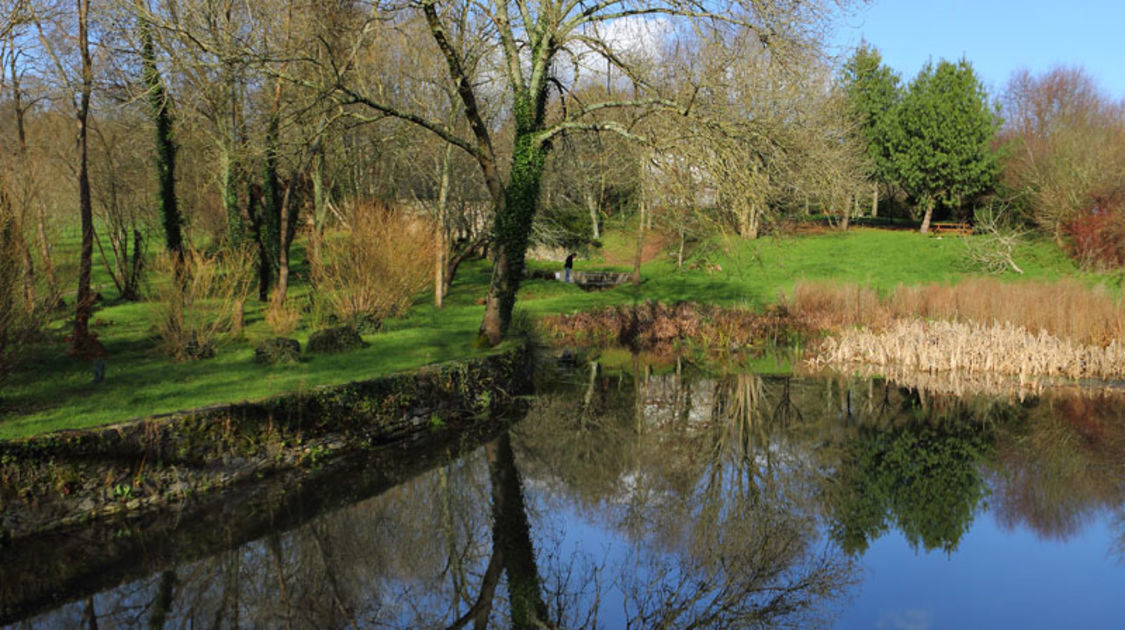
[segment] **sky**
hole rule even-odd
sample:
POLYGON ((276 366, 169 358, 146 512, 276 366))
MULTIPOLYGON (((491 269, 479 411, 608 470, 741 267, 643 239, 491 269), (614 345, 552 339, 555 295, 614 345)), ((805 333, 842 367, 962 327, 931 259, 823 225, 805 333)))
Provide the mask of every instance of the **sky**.
POLYGON ((1109 97, 1115 100, 1125 99, 1125 0, 878 0, 873 0, 870 4, 855 11, 837 29, 836 40, 841 46, 854 47, 862 38, 879 49, 886 64, 898 71, 905 82, 913 78, 927 61, 968 59, 991 96, 1000 94, 1014 71, 1025 68, 1038 75, 1058 65, 1081 66, 1094 78, 1109 97))

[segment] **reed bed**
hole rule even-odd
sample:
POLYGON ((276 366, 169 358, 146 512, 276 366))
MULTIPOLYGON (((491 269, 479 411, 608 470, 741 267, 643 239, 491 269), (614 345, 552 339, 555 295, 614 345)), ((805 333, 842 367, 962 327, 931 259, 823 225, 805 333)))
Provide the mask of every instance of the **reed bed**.
POLYGON ((815 327, 823 330, 838 331, 857 326, 865 326, 871 329, 883 329, 900 320, 917 318, 1003 326, 1008 325, 1037 333, 1042 331, 1052 336, 1079 344, 1104 347, 1125 341, 1125 306, 1102 287, 1088 288, 1073 280, 1062 280, 1054 283, 1036 282, 1005 283, 994 279, 967 279, 954 285, 901 286, 884 297, 874 290, 853 285, 837 286, 820 283, 798 283, 788 300, 789 308, 815 327))
POLYGON ((916 318, 894 322, 882 331, 863 328, 845 330, 836 336, 824 339, 811 361, 814 365, 845 365, 860 364, 934 373, 939 372, 995 373, 1016 376, 1022 381, 1045 377, 1110 379, 1125 376, 1125 348, 1114 339, 1104 346, 1078 343, 1049 334, 1045 329, 1034 335, 1022 327, 1009 323, 986 324, 957 321, 927 321, 916 318))
MULTIPOLYGON (((1004 398, 1014 401, 1022 401, 1049 391, 1053 394, 1068 393, 1087 395, 1094 394, 1125 396, 1125 389, 1107 384, 1097 387, 1075 384, 1041 376, 1032 378, 1021 378, 1017 375, 1003 374, 995 372, 978 372, 924 371, 895 364, 880 366, 868 364, 850 364, 848 375, 863 379, 881 378, 894 385, 924 392, 929 396, 954 396, 958 398, 982 397, 989 398, 1004 398)), ((824 372, 808 362, 804 374, 818 376, 824 372)))

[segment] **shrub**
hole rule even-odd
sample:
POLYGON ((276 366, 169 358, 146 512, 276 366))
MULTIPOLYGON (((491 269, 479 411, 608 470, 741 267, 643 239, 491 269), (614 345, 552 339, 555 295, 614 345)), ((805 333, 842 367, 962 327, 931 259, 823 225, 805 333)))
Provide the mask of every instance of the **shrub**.
POLYGON ((310 335, 307 348, 310 353, 337 353, 359 348, 365 345, 357 330, 350 326, 341 326, 317 331, 310 335))
POLYGON ((20 288, 23 271, 22 260, 18 254, 19 248, 16 242, 20 235, 11 216, 6 210, 4 198, 0 195, 0 379, 10 372, 16 361, 21 333, 25 323, 23 301, 20 288))
POLYGON ((1079 214, 1065 225, 1064 231, 1068 237, 1069 253, 1083 268, 1092 269, 1117 268, 1125 264, 1125 216, 1114 207, 1100 205, 1079 214))
POLYGON ((157 287, 156 327, 161 350, 175 360, 200 359, 214 356, 218 337, 223 334, 236 334, 241 330, 244 305, 254 284, 255 257, 249 249, 230 250, 219 254, 208 254, 189 248, 185 253, 180 278, 176 277, 174 259, 166 253, 157 259, 157 271, 160 277, 157 287))
POLYGON ((434 254, 433 226, 422 219, 377 203, 367 203, 354 208, 349 219, 350 230, 333 238, 326 238, 323 247, 323 262, 313 270, 318 296, 329 304, 338 321, 351 323, 366 320, 376 323, 385 318, 401 315, 410 305, 413 297, 429 283, 432 277, 434 254))
POLYGON ((262 364, 295 363, 300 362, 300 345, 298 340, 281 337, 277 337, 262 341, 255 348, 254 362, 262 364))
POLYGON ((301 315, 299 310, 293 307, 291 301, 282 301, 279 291, 275 289, 271 294, 268 306, 265 312, 265 320, 274 333, 280 335, 287 335, 296 330, 301 315))
POLYGON ((31 340, 41 339, 51 308, 57 303, 57 296, 48 291, 40 292, 36 285, 33 267, 29 267, 31 258, 21 230, 19 217, 0 181, 0 381, 19 364, 23 350, 31 340))

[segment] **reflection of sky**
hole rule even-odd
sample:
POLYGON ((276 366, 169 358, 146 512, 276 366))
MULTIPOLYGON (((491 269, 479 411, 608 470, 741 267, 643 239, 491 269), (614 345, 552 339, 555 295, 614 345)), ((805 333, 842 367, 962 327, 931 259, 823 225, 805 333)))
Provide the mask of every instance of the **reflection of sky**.
MULTIPOLYGON (((1113 524, 1113 514, 1105 510, 1090 515, 1076 533, 1064 541, 1046 540, 1022 524, 1010 529, 997 522, 990 511, 979 512, 953 554, 914 548, 895 528, 873 542, 859 561, 861 572, 850 602, 845 601, 835 627, 910 630, 953 628, 1125 628, 1125 565, 1109 554, 1120 532, 1113 524)), ((545 549, 557 549, 564 563, 601 566, 598 627, 625 628, 624 594, 611 582, 619 574, 643 575, 646 566, 637 564, 636 546, 607 524, 615 519, 604 512, 589 513, 561 494, 546 492, 546 486, 526 478, 529 503, 538 504, 531 521, 537 555, 545 549)))
POLYGON ((978 515, 954 553, 949 556, 940 551, 915 551, 896 530, 871 543, 861 562, 865 570, 863 580, 852 606, 844 611, 837 624, 839 628, 878 628, 910 630, 932 628, 1120 628, 1125 622, 1125 568, 1107 555, 1114 538, 1109 515, 1102 513, 1066 542, 1045 541, 1023 526, 1007 531, 989 513, 978 515))

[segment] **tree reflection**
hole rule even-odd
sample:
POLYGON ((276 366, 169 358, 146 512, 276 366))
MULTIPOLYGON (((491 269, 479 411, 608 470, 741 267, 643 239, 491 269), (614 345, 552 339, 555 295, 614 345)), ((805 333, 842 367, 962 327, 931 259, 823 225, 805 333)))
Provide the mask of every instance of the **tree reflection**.
POLYGON ((742 374, 716 380, 688 381, 679 368, 675 374, 655 377, 636 365, 632 375, 632 414, 603 415, 595 430, 575 431, 584 421, 563 398, 541 399, 517 429, 518 442, 526 448, 535 474, 557 479, 556 471, 567 471, 564 485, 546 483, 543 511, 563 510, 574 499, 630 543, 611 583, 621 595, 626 627, 694 627, 805 626, 821 623, 855 579, 853 563, 819 536, 816 479, 822 474, 804 445, 784 439, 785 428, 803 417, 787 386, 769 388, 759 376, 742 374), (595 449, 615 446, 609 465, 616 473, 615 483, 607 484, 599 464, 574 455, 595 449))
POLYGON ((1119 396, 1100 399, 1026 398, 1022 401, 962 400, 874 381, 818 381, 740 374, 700 379, 679 361, 658 375, 639 358, 624 372, 603 371, 596 363, 577 367, 575 383, 536 398, 524 419, 495 440, 465 455, 436 459, 436 467, 374 496, 317 516, 292 529, 281 528, 201 559, 153 566, 151 575, 73 602, 28 623, 31 627, 398 628, 756 627, 825 625, 856 579, 857 554, 894 527, 916 548, 955 550, 991 491, 1002 523, 1028 526, 1045 536, 1067 537, 1094 511, 1117 511, 1118 545, 1125 550, 1125 402, 1119 396))
POLYGON ((952 552, 965 534, 987 493, 979 468, 982 459, 993 452, 993 435, 980 424, 953 421, 934 424, 912 424, 893 429, 860 428, 857 436, 848 443, 838 479, 839 487, 833 495, 830 509, 834 523, 831 530, 835 540, 850 553, 862 552, 892 525, 898 528, 913 547, 952 552))

